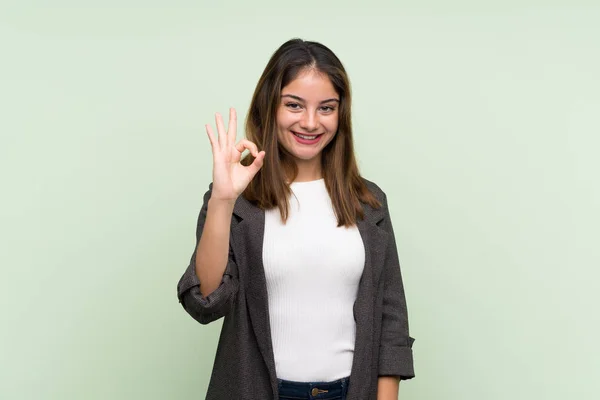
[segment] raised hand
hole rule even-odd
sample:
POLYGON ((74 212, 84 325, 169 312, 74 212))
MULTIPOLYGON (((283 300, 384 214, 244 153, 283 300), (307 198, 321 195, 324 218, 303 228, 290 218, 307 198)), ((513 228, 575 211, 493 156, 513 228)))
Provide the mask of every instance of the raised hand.
POLYGON ((216 138, 209 123, 205 126, 212 149, 213 157, 213 185, 211 199, 226 201, 233 203, 244 190, 262 166, 265 154, 264 150, 259 153, 256 144, 246 139, 241 140, 235 145, 237 130, 237 118, 235 109, 231 107, 229 119, 228 128, 226 131, 225 129, 222 117, 218 112, 215 117, 218 134, 218 138, 216 138), (243 166, 240 162, 242 153, 247 148, 255 158, 252 164, 248 166, 243 166))

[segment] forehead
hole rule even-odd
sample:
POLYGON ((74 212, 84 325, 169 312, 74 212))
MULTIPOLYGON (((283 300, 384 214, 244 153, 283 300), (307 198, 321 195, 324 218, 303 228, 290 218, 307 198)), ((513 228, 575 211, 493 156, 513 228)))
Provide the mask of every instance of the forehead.
POLYGON ((288 83, 282 90, 282 95, 289 94, 298 96, 308 101, 320 101, 324 99, 335 98, 339 97, 327 74, 311 69, 299 73, 297 77, 288 83))

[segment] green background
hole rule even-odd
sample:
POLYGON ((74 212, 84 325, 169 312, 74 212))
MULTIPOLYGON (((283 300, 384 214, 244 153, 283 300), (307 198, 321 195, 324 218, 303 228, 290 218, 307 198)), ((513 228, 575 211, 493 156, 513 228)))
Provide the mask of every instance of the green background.
POLYGON ((196 217, 211 177, 211 151, 203 126, 233 105, 243 120, 256 82, 273 50, 294 36, 325 43, 343 60, 353 84, 356 149, 363 175, 379 184, 388 194, 407 294, 417 378, 401 383, 400 399, 471 400, 591 399, 599 396, 599 265, 600 6, 582 2, 371 1, 357 4, 337 0, 314 2, 70 1, 14 2, 0 6, 1 252, 0 399, 204 399, 221 322, 201 327, 177 303, 176 286, 194 247, 196 217))

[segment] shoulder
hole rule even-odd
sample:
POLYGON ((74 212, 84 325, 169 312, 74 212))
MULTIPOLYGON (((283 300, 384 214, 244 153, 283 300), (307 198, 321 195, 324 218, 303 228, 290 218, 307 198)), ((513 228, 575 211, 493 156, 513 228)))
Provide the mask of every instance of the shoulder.
POLYGON ((369 191, 382 203, 384 203, 386 199, 386 194, 382 188, 374 182, 363 177, 361 177, 362 180, 366 186, 369 191))

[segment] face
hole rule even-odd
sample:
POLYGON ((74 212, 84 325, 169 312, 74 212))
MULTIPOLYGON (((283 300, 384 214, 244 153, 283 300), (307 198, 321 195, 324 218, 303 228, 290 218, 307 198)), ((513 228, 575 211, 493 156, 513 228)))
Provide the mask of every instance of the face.
POLYGON ((339 97, 327 75, 311 69, 300 73, 297 77, 282 89, 281 98, 277 113, 278 141, 294 158, 299 168, 312 163, 320 163, 321 152, 336 134, 338 126, 339 104, 339 97))

